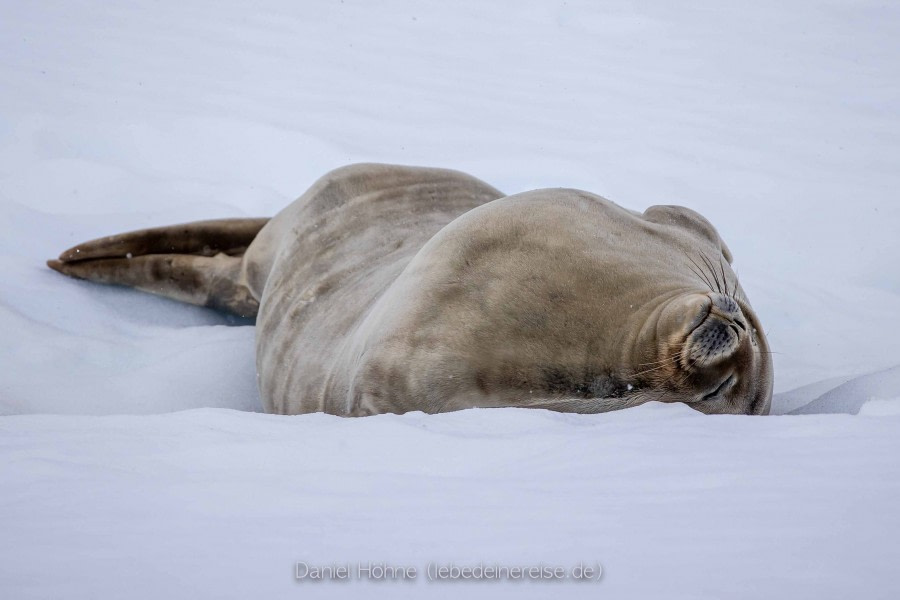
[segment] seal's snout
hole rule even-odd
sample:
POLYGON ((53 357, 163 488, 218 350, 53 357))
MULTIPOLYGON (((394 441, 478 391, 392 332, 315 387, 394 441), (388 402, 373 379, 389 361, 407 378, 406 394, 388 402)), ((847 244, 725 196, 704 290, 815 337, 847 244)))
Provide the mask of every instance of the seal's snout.
POLYGON ((716 315, 725 320, 731 321, 742 330, 746 331, 746 321, 742 312, 738 304, 732 297, 718 293, 710 293, 711 307, 711 313, 716 315))
POLYGON ((736 301, 727 295, 716 293, 710 293, 703 307, 707 313, 687 336, 685 347, 687 363, 692 366, 704 368, 719 363, 731 357, 739 347, 747 334, 747 321, 736 301))

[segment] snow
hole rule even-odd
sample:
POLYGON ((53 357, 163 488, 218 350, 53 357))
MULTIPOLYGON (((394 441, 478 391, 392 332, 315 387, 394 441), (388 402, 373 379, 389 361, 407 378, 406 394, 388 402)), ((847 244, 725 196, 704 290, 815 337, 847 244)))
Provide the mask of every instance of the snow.
POLYGON ((0 596, 12 598, 390 596, 542 597, 555 593, 616 598, 898 597, 895 567, 900 556, 900 235, 900 151, 900 6, 870 1, 718 3, 612 2, 280 2, 7 2, 0 10, 0 332, 0 503, 0 596), (252 327, 214 313, 133 292, 63 279, 42 262, 79 241, 125 230, 206 218, 273 215, 330 168, 362 160, 432 165, 469 171, 509 193, 553 185, 588 189, 636 210, 661 202, 691 206, 715 222, 736 257, 736 267, 776 353, 775 417, 702 416, 685 407, 652 405, 606 415, 582 416, 509 409, 344 420, 320 414, 289 418, 258 414, 252 327), (580 560, 604 565, 600 582, 428 583, 422 573, 414 582, 296 582, 292 573, 297 560, 322 565, 377 561, 423 569, 429 563, 575 566, 580 560))

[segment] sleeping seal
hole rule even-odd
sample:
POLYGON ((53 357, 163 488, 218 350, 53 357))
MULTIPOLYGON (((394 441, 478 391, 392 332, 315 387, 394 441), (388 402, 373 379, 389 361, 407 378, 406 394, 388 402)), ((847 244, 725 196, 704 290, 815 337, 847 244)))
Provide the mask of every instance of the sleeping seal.
POLYGON ((764 332, 731 267, 731 254, 713 226, 697 212, 677 206, 652 206, 642 214, 626 210, 599 196, 574 189, 544 189, 508 196, 467 174, 441 169, 362 164, 337 169, 317 181, 308 191, 272 219, 229 219, 150 229, 90 241, 66 251, 47 265, 64 274, 97 282, 127 285, 149 292, 258 319, 256 336, 258 383, 267 412, 293 414, 321 411, 347 416, 418 410, 433 413, 475 407, 530 407, 585 413, 622 409, 651 401, 682 402, 704 413, 767 414, 772 397, 773 367, 764 332))

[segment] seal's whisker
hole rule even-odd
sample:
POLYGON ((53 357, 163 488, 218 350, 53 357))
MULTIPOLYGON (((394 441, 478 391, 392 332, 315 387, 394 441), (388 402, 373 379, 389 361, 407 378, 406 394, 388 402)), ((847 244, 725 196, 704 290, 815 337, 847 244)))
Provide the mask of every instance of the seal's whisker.
POLYGON ((718 278, 712 266, 711 262, 705 253, 701 251, 698 251, 707 268, 712 278, 715 283, 715 287, 714 291, 720 292, 721 290, 718 278))
POLYGON ((638 365, 638 367, 647 367, 648 369, 652 367, 661 367, 673 365, 677 365, 677 360, 673 358, 673 359, 665 361, 661 361, 656 363, 649 363, 642 365, 638 365))
POLYGON ((728 281, 726 276, 723 262, 723 258, 720 256, 719 264, 722 276, 724 283, 725 290, 725 294, 730 296, 728 288, 728 281))
POLYGON ((665 363, 674 362, 678 360, 678 353, 683 349, 687 342, 679 342, 678 344, 674 344, 671 349, 674 353, 673 355, 659 360, 642 363, 637 363, 639 367, 643 366, 647 366, 660 364, 665 363))
POLYGON ((712 281, 711 288, 712 291, 721 291, 719 281, 711 262, 707 256, 704 252, 698 250, 698 253, 706 266, 704 272, 709 276, 712 281))
POLYGON ((704 251, 699 251, 701 256, 707 264, 713 277, 716 283, 716 288, 719 293, 723 293, 722 287, 712 262, 704 251))
POLYGON ((635 377, 659 370, 672 365, 668 364, 663 364, 655 367, 638 372, 632 374, 632 377, 635 377))
POLYGON ((653 361, 645 363, 639 363, 637 366, 641 367, 646 366, 650 366, 664 364, 668 364, 673 363, 677 361, 677 356, 673 356, 668 358, 659 360, 657 361, 653 361))
MULTIPOLYGON (((703 278, 699 272, 692 267, 688 267, 690 270, 702 280, 703 280, 703 278)), ((709 286, 709 284, 708 283, 704 281, 705 285, 707 285, 708 288, 709 286)))
POLYGON ((710 291, 714 291, 712 284, 700 265, 685 251, 684 254, 699 271, 698 275, 706 284, 709 287, 710 291))

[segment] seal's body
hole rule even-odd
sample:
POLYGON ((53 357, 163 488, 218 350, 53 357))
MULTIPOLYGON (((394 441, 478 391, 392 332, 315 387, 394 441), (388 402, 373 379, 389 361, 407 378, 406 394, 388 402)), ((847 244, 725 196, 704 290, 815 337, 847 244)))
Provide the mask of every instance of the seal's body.
POLYGON ((468 175, 446 170, 380 165, 354 165, 331 172, 274 218, 202 222, 114 236, 77 246, 48 264, 63 273, 96 281, 125 284, 156 293, 257 318, 257 366, 261 396, 268 412, 292 414, 320 411, 349 416, 416 410, 439 412, 472 407, 524 406, 576 412, 602 412, 655 400, 684 402, 706 413, 768 413, 772 386, 772 368, 765 337, 730 266, 731 255, 710 222, 687 208, 656 206, 638 215, 588 192, 563 189, 540 190, 509 196, 468 175))

